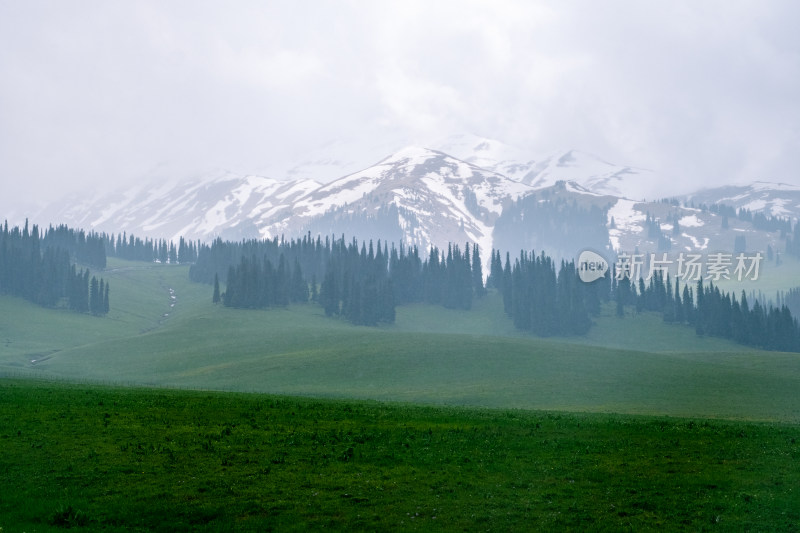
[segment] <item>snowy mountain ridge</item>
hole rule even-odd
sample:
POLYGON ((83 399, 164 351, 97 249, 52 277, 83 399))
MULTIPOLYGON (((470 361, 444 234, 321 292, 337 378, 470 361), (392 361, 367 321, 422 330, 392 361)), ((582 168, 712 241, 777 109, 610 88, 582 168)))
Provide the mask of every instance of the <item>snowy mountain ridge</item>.
MULTIPOLYGON (((541 202, 601 211, 607 230, 607 250, 656 249, 668 240, 675 249, 707 250, 714 246, 731 248, 735 232, 752 232, 752 228, 737 222, 723 232, 717 216, 688 206, 721 203, 796 219, 800 214, 800 187, 765 182, 707 190, 682 198, 683 206, 659 202, 640 202, 623 193, 656 176, 648 170, 614 165, 577 149, 541 159, 522 159, 525 151, 488 139, 462 135, 439 143, 450 151, 407 145, 370 166, 325 183, 306 178, 286 180, 216 171, 181 180, 158 177, 130 189, 91 200, 76 197, 48 207, 33 218, 38 224, 63 223, 86 229, 177 240, 181 236, 194 240, 297 237, 307 233, 377 238, 427 248, 432 245, 446 247, 448 243, 477 243, 483 251, 491 250, 498 241, 497 222, 502 221, 505 234, 498 236, 505 246, 515 248, 539 247, 535 231, 527 231, 527 242, 517 244, 512 226, 536 218, 521 212, 541 202), (647 216, 657 219, 664 236, 660 242, 650 237, 644 223, 647 216), (510 222, 506 214, 513 205, 519 213, 510 222), (536 198, 522 209, 518 203, 527 198, 536 198)), ((774 239, 753 233, 750 241, 778 246, 774 239)))
POLYGON ((734 185, 701 190, 684 198, 688 201, 698 204, 724 204, 739 209, 745 209, 756 212, 762 212, 768 215, 793 219, 800 218, 800 186, 782 183, 773 183, 761 181, 757 181, 748 185, 734 185))
POLYGON ((409 244, 425 249, 432 244, 442 245, 448 242, 476 242, 484 249, 491 249, 493 224, 507 203, 529 192, 531 187, 434 150, 411 146, 400 150, 371 167, 323 185, 297 201, 290 216, 262 227, 261 236, 271 237, 290 232, 293 227, 323 234, 326 225, 332 228, 347 223, 352 234, 370 234, 370 228, 377 222, 409 244), (389 216, 382 212, 390 205, 397 211, 389 216), (387 216, 395 220, 384 220, 387 216))

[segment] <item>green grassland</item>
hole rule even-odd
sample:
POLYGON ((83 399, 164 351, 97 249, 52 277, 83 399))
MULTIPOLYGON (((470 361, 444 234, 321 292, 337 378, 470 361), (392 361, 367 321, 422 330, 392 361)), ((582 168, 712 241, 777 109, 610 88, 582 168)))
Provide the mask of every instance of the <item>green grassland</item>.
POLYGON ((228 309, 210 304, 210 287, 189 282, 186 267, 111 261, 103 275, 112 285, 112 310, 106 318, 41 309, 16 299, 0 298, 0 371, 8 375, 29 375, 95 382, 381 400, 444 405, 704 417, 750 420, 800 422, 800 358, 795 354, 755 351, 718 339, 697 337, 692 328, 666 325, 654 314, 631 314, 620 320, 607 308, 586 338, 541 339, 520 334, 503 315, 497 294, 476 302, 471 313, 426 306, 399 307, 396 325, 380 328, 354 327, 343 321, 326 318, 318 306, 308 305, 261 311, 228 309))
POLYGON ((614 531, 796 531, 800 526, 797 495, 800 490, 800 427, 795 425, 653 417, 410 406, 405 404, 305 399, 264 395, 59 384, 0 378, 0 528, 4 531, 226 531, 300 531, 317 530, 366 531, 565 531, 569 530, 614 531))
POLYGON ((200 305, 202 287, 188 281, 187 267, 132 262, 110 259, 108 270, 100 272, 92 272, 110 282, 111 311, 108 316, 102 318, 70 312, 63 309, 44 309, 18 298, 0 296, 0 364, 24 367, 32 359, 39 359, 64 349, 143 334, 163 326, 170 317, 163 315, 183 313, 200 305), (169 290, 173 287, 182 292, 185 300, 181 306, 170 307, 171 302, 169 290))
POLYGON ((210 287, 189 282, 187 267, 110 261, 102 276, 111 283, 111 311, 105 318, 40 308, 15 298, 0 297, 0 525, 1 531, 99 530, 349 530, 762 530, 791 531, 800 528, 797 494, 800 489, 800 394, 800 357, 796 354, 756 351, 719 339, 697 337, 692 328, 664 324, 657 315, 628 313, 622 320, 606 307, 587 337, 541 339, 518 332, 502 312, 502 302, 496 293, 476 302, 470 313, 422 305, 398 307, 396 324, 379 328, 358 327, 327 317, 314 304, 251 312, 212 305, 210 287))

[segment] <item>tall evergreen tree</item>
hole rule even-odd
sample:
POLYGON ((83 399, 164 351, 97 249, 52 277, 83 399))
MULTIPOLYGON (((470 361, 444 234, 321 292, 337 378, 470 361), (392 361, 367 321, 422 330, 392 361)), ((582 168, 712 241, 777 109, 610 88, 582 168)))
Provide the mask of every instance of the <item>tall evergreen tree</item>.
POLYGON ((96 277, 92 276, 90 284, 89 295, 89 308, 91 313, 97 315, 102 308, 102 303, 100 299, 99 285, 98 281, 96 277))
POLYGON ((219 281, 219 277, 217 273, 215 273, 214 276, 213 293, 212 298, 212 302, 215 304, 219 303, 221 299, 219 281))
POLYGON ((110 292, 109 283, 107 282, 106 281, 103 302, 104 307, 103 308, 103 312, 104 314, 108 314, 110 310, 110 306, 109 297, 110 292))

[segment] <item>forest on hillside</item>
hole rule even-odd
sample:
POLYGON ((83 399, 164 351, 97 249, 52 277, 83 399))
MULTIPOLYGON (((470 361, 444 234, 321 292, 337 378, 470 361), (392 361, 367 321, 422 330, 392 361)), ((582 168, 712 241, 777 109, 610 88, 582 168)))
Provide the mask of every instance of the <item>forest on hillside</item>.
POLYGON ((43 307, 65 307, 78 312, 90 312, 95 315, 103 315, 109 312, 110 287, 103 278, 91 277, 89 268, 77 268, 76 261, 104 268, 107 261, 102 241, 90 235, 61 226, 55 228, 51 227, 42 234, 37 225, 9 228, 6 222, 0 230, 0 293, 20 297, 43 307))
POLYGON ((424 303, 469 311, 475 298, 482 298, 490 288, 502 294, 504 310, 518 329, 542 336, 582 335, 589 331, 604 302, 614 302, 620 320, 630 313, 659 312, 666 323, 693 326, 698 335, 710 335, 769 350, 800 351, 800 325, 787 304, 795 301, 798 293, 790 290, 777 305, 755 301, 750 305, 744 292, 740 297, 722 291, 712 283, 683 284, 659 272, 647 279, 618 276, 614 269, 590 284, 580 280, 574 261, 556 261, 546 254, 522 251, 513 259, 507 251, 504 261, 500 250, 491 250, 490 271, 484 282, 480 249, 469 242, 463 248, 451 242, 445 251, 432 246, 424 258, 417 247, 333 237, 313 237, 309 234, 299 240, 252 240, 235 243, 218 240, 199 248, 197 261, 190 269, 191 280, 215 284, 213 300, 232 307, 255 308, 311 302, 321 305, 328 316, 341 317, 357 325, 372 326, 394 322, 396 305, 424 303))
POLYGON ((339 317, 357 325, 374 326, 394 323, 397 305, 420 303, 470 311, 475 299, 483 298, 490 289, 501 294, 504 310, 518 329, 542 336, 582 335, 590 330, 604 303, 614 302, 620 320, 630 313, 658 312, 666 323, 693 326, 698 335, 710 335, 769 350, 800 351, 800 325, 791 310, 800 307, 800 288, 778 294, 777 303, 727 293, 701 278, 694 284, 683 284, 662 273, 633 280, 612 270, 591 284, 581 281, 574 261, 556 261, 544 252, 520 251, 517 256, 491 249, 488 275, 484 277, 481 251, 476 244, 449 244, 445 250, 433 246, 423 254, 417 247, 337 237, 313 237, 310 232, 300 239, 216 240, 209 244, 179 239, 177 244, 125 235, 110 235, 52 226, 42 232, 37 225, 9 228, 7 222, 0 230, 0 294, 18 296, 45 307, 61 307, 102 316, 110 310, 110 284, 90 273, 89 266, 103 270, 108 256, 153 262, 188 263, 190 280, 213 285, 212 301, 230 307, 257 309, 301 303, 320 305, 329 317, 339 317))

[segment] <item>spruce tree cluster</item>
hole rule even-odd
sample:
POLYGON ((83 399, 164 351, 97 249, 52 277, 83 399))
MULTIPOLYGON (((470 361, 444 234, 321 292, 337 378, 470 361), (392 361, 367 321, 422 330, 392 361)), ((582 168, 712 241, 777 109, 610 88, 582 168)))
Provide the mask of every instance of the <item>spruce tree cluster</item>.
POLYGON ((234 243, 217 239, 210 245, 200 246, 196 263, 190 267, 191 280, 215 284, 214 292, 224 304, 238 307, 255 308, 288 303, 282 292, 285 285, 293 294, 301 294, 303 285, 306 292, 301 296, 290 297, 288 301, 308 301, 318 301, 329 316, 341 316, 356 324, 371 325, 394 322, 396 303, 426 302, 451 308, 470 309, 474 297, 482 297, 485 293, 479 247, 468 243, 463 250, 456 245, 449 245, 445 256, 435 247, 431 248, 428 259, 422 262, 417 246, 407 250, 404 245, 388 247, 386 243, 358 243, 357 239, 311 237, 310 233, 301 239, 246 240, 234 243), (279 275, 281 257, 286 265, 293 264, 290 279, 279 275), (220 292, 220 284, 226 284, 225 292, 220 292))
POLYGON ((277 238, 269 239, 250 239, 237 242, 225 241, 218 237, 210 244, 203 244, 199 246, 196 260, 190 267, 189 274, 191 281, 212 284, 216 276, 220 283, 225 284, 230 267, 239 265, 243 258, 257 257, 262 261, 268 260, 274 265, 278 265, 281 254, 288 265, 293 265, 296 260, 307 279, 321 279, 324 274, 326 265, 330 257, 333 240, 329 237, 323 241, 320 236, 315 239, 308 234, 301 239, 286 240, 277 238))
POLYGON ((463 253, 458 245, 450 244, 444 257, 437 247, 432 247, 426 260, 422 262, 417 246, 407 250, 403 244, 398 248, 393 245, 390 250, 379 241, 376 252, 371 242, 360 247, 355 239, 346 246, 344 238, 334 242, 333 252, 326 270, 320 292, 319 301, 329 315, 340 315, 357 324, 370 325, 395 322, 395 305, 422 302, 454 309, 471 309, 473 297, 482 297, 485 293, 478 245, 466 244, 463 253))
POLYGON ((784 305, 788 307, 793 316, 797 317, 800 316, 800 287, 796 287, 779 294, 779 305, 784 305))
POLYGON ((391 274, 394 293, 395 304, 400 305, 424 301, 422 280, 423 262, 420 257, 418 248, 414 246, 407 250, 402 241, 398 249, 393 246, 390 251, 389 268, 391 274))
POLYGON ((800 352, 800 325, 786 305, 775 307, 770 305, 765 308, 756 300, 751 308, 743 291, 739 301, 731 294, 721 291, 711 283, 705 288, 700 280, 696 287, 697 303, 695 326, 699 333, 731 339, 739 343, 769 350, 791 351, 800 352))
POLYGON ((771 216, 761 212, 754 213, 747 209, 741 207, 737 213, 737 217, 743 221, 750 222, 756 230, 771 232, 784 232, 791 231, 791 221, 787 218, 771 216))
POLYGON ((395 307, 394 294, 388 268, 388 251, 378 240, 376 252, 370 240, 368 250, 363 242, 360 251, 356 239, 346 246, 343 239, 333 243, 332 251, 319 292, 319 301, 328 316, 342 316, 352 323, 359 325, 375 326, 381 323, 393 323, 395 319, 395 307))
MULTIPOLYGON (((729 229, 729 219, 738 219, 742 221, 750 223, 754 229, 771 233, 780 232, 780 238, 786 240, 786 253, 800 256, 800 248, 797 239, 792 239, 793 226, 792 221, 788 218, 778 216, 774 216, 761 212, 753 212, 749 209, 743 208, 738 209, 726 204, 719 203, 710 205, 700 204, 699 207, 702 211, 716 214, 722 216, 721 229, 729 229)), ((693 202, 690 206, 694 207, 693 202)))
POLYGON ((280 255, 276 267, 266 256, 260 259, 253 256, 249 258, 242 257, 238 265, 228 267, 226 291, 220 295, 224 306, 253 309, 289 305, 289 303, 306 303, 309 298, 309 291, 307 283, 304 278, 298 261, 295 259, 293 266, 289 266, 284 256, 280 255))
POLYGON ((101 278, 99 280, 93 275, 89 284, 89 289, 87 305, 87 310, 95 315, 103 315, 109 312, 109 285, 101 278))
MULTIPOLYGON (((287 241, 277 239, 231 243, 218 239, 209 246, 200 246, 196 263, 190 269, 193 280, 214 283, 214 301, 221 300, 225 305, 254 308, 317 300, 328 316, 340 316, 356 324, 372 325, 394 322, 395 305, 422 302, 458 309, 470 309, 474 298, 485 294, 479 248, 469 243, 463 249, 450 243, 445 254, 434 246, 423 261, 417 247, 390 246, 333 238, 312 238, 310 234, 302 239, 287 241), (225 292, 220 293, 220 282, 228 283, 225 292), (322 280, 319 292, 316 280, 322 280)), ((727 337, 741 343, 768 349, 797 349, 798 328, 787 307, 766 307, 758 302, 750 308, 743 294, 741 303, 713 286, 693 288, 657 271, 649 280, 616 279, 615 269, 593 283, 580 282, 574 262, 561 261, 556 273, 556 263, 547 255, 522 252, 513 264, 508 252, 503 266, 501 253, 493 249, 487 285, 502 293, 504 309, 518 328, 540 335, 581 335, 591 328, 591 316, 598 315, 603 301, 615 298, 617 316, 624 316, 626 308, 635 307, 638 312, 653 311, 662 313, 665 322, 693 325, 699 334, 727 337)))
POLYGON ((762 212, 755 213, 748 209, 744 208, 736 209, 730 205, 720 203, 709 206, 702 203, 699 207, 702 211, 708 211, 719 215, 723 217, 723 228, 727 228, 728 224, 727 219, 737 218, 742 221, 752 224, 755 229, 768 232, 780 232, 784 234, 791 231, 791 221, 787 218, 776 216, 772 216, 762 212))
MULTIPOLYGON (((421 277, 422 284, 421 289, 424 302, 436 305, 440 305, 450 309, 471 309, 477 286, 473 271, 474 262, 470 256, 477 257, 477 261, 480 262, 479 254, 477 246, 473 247, 472 255, 470 252, 471 246, 467 242, 463 254, 458 245, 449 244, 446 256, 440 254, 438 248, 432 246, 428 258, 422 265, 421 277)), ((479 291, 482 295, 483 283, 481 278, 479 291)))
POLYGON ((157 262, 165 264, 188 264, 193 263, 197 260, 198 252, 200 245, 199 241, 189 241, 180 236, 177 246, 174 242, 161 239, 139 238, 124 232, 115 236, 103 234, 106 245, 107 256, 134 261, 157 262))
MULTIPOLYGON (((625 278, 614 285, 618 311, 626 305, 635 304, 637 312, 652 311, 661 313, 665 322, 692 325, 698 335, 707 335, 730 339, 738 343, 769 350, 800 351, 800 326, 785 303, 778 306, 764 305, 756 299, 751 308, 744 290, 739 300, 732 294, 722 291, 711 282, 706 285, 701 277, 693 288, 687 284, 681 285, 679 280, 672 281, 669 276, 657 270, 647 283, 641 276, 635 285, 625 278)), ((617 312, 621 316, 625 313, 617 312)))
MULTIPOLYGON (((27 221, 24 228, 15 227, 10 230, 6 221, 0 232, 0 294, 19 296, 38 305, 49 307, 65 306, 79 312, 91 312, 99 315, 107 313, 109 309, 108 301, 109 287, 102 279, 98 281, 93 276, 91 284, 89 269, 78 269, 70 260, 70 252, 53 243, 61 242, 75 246, 74 237, 83 234, 64 227, 57 231, 49 241, 40 238, 38 226, 34 225, 29 229, 27 221), (96 289, 96 294, 91 292, 92 287, 96 289)), ((84 236, 83 243, 96 241, 92 238, 88 239, 84 236)), ((86 249, 93 249, 90 244, 86 249)))
POLYGON ((596 308, 599 313, 599 283, 585 284, 579 279, 574 262, 561 261, 557 275, 554 261, 543 253, 538 256, 522 251, 512 267, 507 253, 505 266, 500 273, 499 261, 500 253, 493 251, 492 266, 492 283, 502 291, 504 308, 518 329, 529 331, 541 336, 566 335, 583 335, 591 328, 591 322, 588 307, 596 308))
POLYGON ((51 225, 45 232, 42 238, 42 247, 62 248, 70 254, 72 261, 99 269, 106 269, 106 244, 104 236, 95 232, 87 233, 83 230, 72 229, 65 225, 55 227, 51 225))
POLYGON ((113 257, 135 261, 190 264, 196 261, 200 245, 200 241, 190 241, 180 236, 178 244, 162 239, 140 238, 123 232, 118 235, 94 232, 86 233, 82 230, 75 230, 61 225, 55 228, 51 226, 42 239, 49 246, 57 246, 67 250, 76 262, 101 269, 106 267, 106 257, 113 257))
POLYGON ((425 261, 421 260, 417 246, 408 250, 401 244, 399 250, 393 246, 390 252, 389 268, 395 295, 395 301, 400 304, 424 302, 453 309, 470 309, 474 299, 483 297, 486 291, 483 280, 482 267, 479 248, 476 244, 466 243, 462 253, 460 246, 450 243, 446 255, 436 247, 432 246, 425 261))

